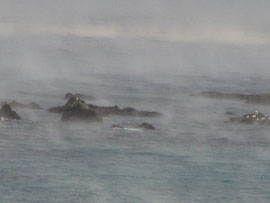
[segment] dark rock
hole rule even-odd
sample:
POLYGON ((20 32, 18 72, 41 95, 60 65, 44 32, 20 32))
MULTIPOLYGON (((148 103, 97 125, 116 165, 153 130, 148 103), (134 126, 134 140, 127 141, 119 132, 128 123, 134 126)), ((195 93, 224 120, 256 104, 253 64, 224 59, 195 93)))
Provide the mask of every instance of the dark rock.
POLYGON ((99 115, 106 116, 110 115, 125 116, 130 116, 147 117, 158 117, 162 116, 162 114, 158 112, 146 111, 139 111, 134 108, 130 107, 128 107, 121 109, 117 106, 105 107, 96 106, 91 104, 88 104, 89 108, 95 110, 99 115))
POLYGON ((209 91, 207 92, 203 92, 199 95, 211 98, 220 99, 232 99, 243 100, 247 103, 252 104, 270 104, 270 94, 248 94, 230 93, 224 93, 213 91, 209 91))
POLYGON ((201 92, 201 94, 200 95, 205 97, 219 99, 234 99, 243 100, 247 98, 247 95, 235 93, 224 93, 213 91, 207 91, 205 92, 201 92))
POLYGON ((72 97, 72 98, 69 99, 65 106, 61 120, 64 121, 87 121, 98 122, 102 121, 102 119, 95 111, 90 109, 86 103, 82 100, 81 99, 72 97))
POLYGON ((241 117, 229 118, 231 119, 227 122, 233 123, 237 123, 250 124, 255 124, 270 125, 270 117, 269 119, 268 115, 263 114, 257 111, 251 114, 247 114, 241 117))
POLYGON ((65 98, 68 99, 73 98, 71 97, 79 98, 85 100, 96 100, 96 98, 92 96, 88 95, 80 94, 78 93, 74 94, 70 93, 66 93, 65 98))
POLYGON ((71 108, 73 108, 75 106, 80 106, 80 108, 88 109, 89 108, 84 100, 83 100, 79 98, 72 97, 66 102, 65 107, 66 109, 71 108))
POLYGON ((8 104, 13 108, 17 108, 26 109, 24 108, 29 109, 42 109, 38 104, 34 102, 30 102, 29 104, 24 104, 14 100, 10 101, 12 102, 5 102, 1 103, 2 105, 7 104, 8 104))
POLYGON ((0 110, 0 114, 1 120, 21 120, 21 117, 14 111, 12 111, 11 106, 8 104, 4 104, 0 110))
POLYGON ((72 108, 72 105, 77 101, 78 104, 79 102, 82 106, 83 104, 85 109, 87 105, 86 102, 78 98, 72 97, 66 102, 67 103, 63 106, 61 106, 53 107, 47 110, 50 112, 55 113, 63 113, 64 111, 70 109, 68 108, 72 108))
POLYGON ((88 107, 91 109, 96 111, 97 113, 98 114, 102 116, 115 115, 117 115, 121 110, 117 105, 113 106, 106 107, 98 106, 90 104, 88 104, 88 107))
POLYGON ((123 126, 114 124, 113 126, 112 124, 112 128, 120 129, 124 129, 124 127, 123 126))
POLYGON ((53 107, 47 110, 48 112, 55 113, 63 113, 66 107, 64 106, 55 106, 57 107, 53 107))
POLYGON ((141 128, 149 130, 156 130, 156 128, 152 125, 148 123, 143 123, 139 125, 139 128, 141 128))
POLYGON ((148 111, 137 111, 134 115, 134 116, 147 117, 157 117, 164 116, 162 114, 158 112, 148 111))
MULTIPOLYGON (((91 104, 87 104, 82 100, 80 99, 81 102, 83 102, 83 104, 88 106, 88 108, 95 111, 98 115, 103 116, 115 115, 120 116, 129 116, 148 117, 158 117, 162 116, 162 114, 158 112, 146 111, 139 111, 131 107, 128 107, 121 109, 117 106, 109 106, 107 107, 99 106, 91 104)), ((71 101, 72 101, 77 98, 72 97, 64 106, 59 106, 48 109, 49 112, 56 113, 62 113, 68 108, 70 100, 71 101)))
POLYGON ((123 113, 127 113, 128 114, 137 112, 138 111, 134 108, 130 107, 125 107, 127 108, 123 108, 122 111, 123 113))

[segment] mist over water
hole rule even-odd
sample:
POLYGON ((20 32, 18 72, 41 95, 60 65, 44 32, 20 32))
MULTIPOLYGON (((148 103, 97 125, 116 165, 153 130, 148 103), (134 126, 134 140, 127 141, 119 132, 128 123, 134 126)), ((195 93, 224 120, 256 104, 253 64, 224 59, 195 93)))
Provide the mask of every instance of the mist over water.
POLYGON ((0 8, 0 101, 16 100, 25 103, 34 101, 42 106, 43 110, 14 109, 24 120, 18 121, 0 122, 0 202, 270 202, 269 148, 270 144, 269 128, 256 125, 238 125, 223 123, 231 117, 224 113, 230 110, 240 116, 257 110, 269 115, 270 109, 265 105, 245 104, 241 101, 208 99, 194 96, 202 91, 214 90, 224 92, 252 94, 269 93, 269 57, 270 53, 269 18, 269 1, 216 1, 212 0, 198 1, 163 1, 159 0, 135 1, 110 1, 28 0, 23 2, 18 0, 2 0, 0 8), (160 118, 141 118, 112 116, 104 118, 103 123, 92 123, 88 125, 65 124, 60 121, 61 115, 47 113, 46 108, 65 104, 64 96, 66 92, 90 94, 98 99, 91 103, 102 106, 117 105, 121 108, 131 106, 139 110, 159 111, 165 115, 160 118), (131 127, 146 121, 156 127, 157 131, 135 130, 131 127), (127 130, 110 128, 114 124, 130 126, 127 130))

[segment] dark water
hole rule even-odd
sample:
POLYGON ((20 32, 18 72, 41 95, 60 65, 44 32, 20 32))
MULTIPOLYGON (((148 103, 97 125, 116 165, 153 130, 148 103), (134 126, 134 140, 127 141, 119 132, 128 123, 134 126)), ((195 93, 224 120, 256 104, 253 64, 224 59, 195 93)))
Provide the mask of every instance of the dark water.
MULTIPOLYGON (((269 149, 270 143, 268 127, 223 124, 229 117, 223 113, 227 110, 235 111, 239 114, 259 109, 269 112, 268 107, 245 105, 242 102, 215 100, 191 96, 190 93, 196 93, 207 88, 226 89, 226 84, 209 77, 202 87, 194 82, 193 87, 183 81, 201 81, 204 76, 176 76, 181 79, 181 84, 147 80, 141 78, 99 74, 95 76, 96 80, 79 82, 55 80, 49 81, 55 88, 53 92, 47 91, 44 83, 36 81, 17 81, 21 86, 12 94, 27 101, 33 100, 37 101, 45 108, 58 104, 64 103, 63 94, 71 87, 101 98, 95 103, 110 104, 118 104, 122 107, 131 105, 139 109, 157 110, 164 113, 166 117, 158 118, 107 117, 102 124, 94 124, 75 126, 60 123, 60 115, 50 114, 42 110, 30 111, 17 109, 17 112, 25 119, 21 122, 0 122, 0 176, 1 180, 0 189, 0 196, 1 202, 256 202, 268 202, 270 198, 269 187, 270 181, 269 168, 270 170, 269 149), (139 131, 111 129, 111 124, 135 124, 146 121, 156 125, 157 131, 139 131), (45 92, 34 90, 37 83, 45 92)), ((242 88, 237 84, 233 83, 235 90, 242 88)))
POLYGON ((258 110, 266 114, 270 113, 269 107, 246 104, 240 101, 216 100, 191 96, 201 91, 210 90, 249 93, 269 92, 269 79, 264 72, 250 70, 253 63, 263 70, 266 60, 261 60, 268 53, 266 48, 256 48, 222 47, 221 52, 219 48, 168 44, 154 41, 136 42, 97 41, 84 39, 78 40, 71 39, 60 40, 52 38, 48 41, 34 39, 28 40, 1 40, 1 100, 16 99, 22 102, 37 101, 44 110, 15 110, 23 117, 23 121, 0 122, 0 202, 132 202, 270 202, 270 146, 269 127, 224 124, 230 118, 224 112, 233 111, 240 115, 258 110), (102 124, 76 125, 68 125, 60 122, 60 115, 47 113, 44 109, 65 103, 64 96, 65 92, 79 92, 93 95, 98 99, 94 104, 103 105, 118 105, 122 107, 131 106, 141 110, 153 110, 162 112, 165 116, 160 118, 107 117, 102 124), (111 129, 112 124, 136 125, 143 122, 152 123, 158 130, 152 131, 111 129), (233 69, 239 65, 246 66, 247 73, 233 69), (228 67, 228 71, 223 71, 219 71, 218 67, 228 67), (259 57, 254 61, 255 52, 259 57), (170 74, 165 73, 167 67, 170 74))

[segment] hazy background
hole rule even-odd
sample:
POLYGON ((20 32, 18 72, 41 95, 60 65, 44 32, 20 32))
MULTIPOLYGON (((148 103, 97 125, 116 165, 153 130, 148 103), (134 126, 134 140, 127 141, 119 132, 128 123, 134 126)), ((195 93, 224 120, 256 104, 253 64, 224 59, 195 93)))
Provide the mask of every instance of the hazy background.
POLYGON ((236 116, 257 111, 270 115, 269 106, 245 104, 241 101, 218 100, 196 97, 192 94, 210 90, 247 93, 269 92, 270 74, 270 0, 252 0, 104 0, 0 0, 0 101, 15 99, 21 102, 35 101, 42 106, 43 110, 14 109, 24 120, 17 122, 0 122, 0 201, 7 202, 162 202, 269 202, 270 196, 270 151, 269 126, 224 124, 231 117, 225 114, 226 111, 236 112, 236 116), (165 115, 160 118, 106 117, 102 123, 83 126, 68 125, 60 122, 61 115, 48 113, 45 109, 65 103, 64 96, 66 92, 79 92, 96 96, 96 105, 117 105, 121 108, 131 106, 139 110, 160 111, 165 115), (156 127, 157 131, 131 130, 116 130, 110 127, 114 124, 136 126, 143 122, 149 122, 156 127))
POLYGON ((94 73, 119 73, 127 75, 137 74, 156 78, 160 76, 164 79, 164 74, 173 76, 186 73, 197 74, 214 74, 222 77, 224 72, 232 72, 241 76, 247 73, 259 75, 264 75, 269 73, 270 17, 270 2, 266 0, 218 0, 172 0, 168 1, 156 0, 113 0, 109 1, 99 0, 74 0, 0 0, 0 64, 2 83, 4 75, 9 75, 39 79, 47 77, 69 77, 90 75, 94 73))

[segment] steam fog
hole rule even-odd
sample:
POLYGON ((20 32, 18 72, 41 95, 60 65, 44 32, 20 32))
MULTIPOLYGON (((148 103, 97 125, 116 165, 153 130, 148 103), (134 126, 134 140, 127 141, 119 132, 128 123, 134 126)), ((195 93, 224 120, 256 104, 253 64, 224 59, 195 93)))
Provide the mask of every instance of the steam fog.
POLYGON ((232 111, 239 115, 259 111, 270 115, 268 105, 245 104, 241 101, 217 100, 193 96, 203 91, 214 90, 224 92, 233 92, 250 94, 269 93, 270 59, 270 1, 264 0, 138 0, 134 1, 128 0, 0 0, 0 102, 16 99, 21 102, 36 102, 42 106, 42 110, 15 109, 24 120, 17 122, 0 122, 0 176, 3 180, 0 184, 0 201, 9 202, 253 202, 269 202, 269 127, 224 124, 229 118, 225 111, 232 111), (45 109, 65 104, 64 96, 66 92, 90 94, 98 99, 92 103, 102 106, 117 105, 121 108, 130 106, 140 110, 159 111, 165 115, 161 118, 136 118, 113 116, 104 118, 103 123, 95 123, 87 125, 68 125, 60 122, 61 115, 48 113, 45 109), (148 121, 158 129, 154 132, 139 130, 116 130, 111 128, 112 124, 127 125, 134 125, 148 121))
POLYGON ((104 72, 147 75, 168 74, 173 75, 182 73, 186 71, 213 72, 217 73, 229 71, 238 72, 248 72, 268 74, 269 38, 270 25, 268 20, 270 16, 268 9, 270 5, 269 1, 222 1, 209 0, 205 1, 154 1, 150 0, 144 1, 119 1, 91 1, 81 0, 77 1, 67 0, 46 1, 28 0, 24 2, 13 0, 7 1, 1 1, 0 16, 1 56, 1 68, 5 72, 16 73, 31 77, 48 75, 49 77, 57 75, 85 75, 85 72, 104 72), (9 57, 13 54, 12 61, 9 57), (105 52, 106 58, 102 57, 105 52))

